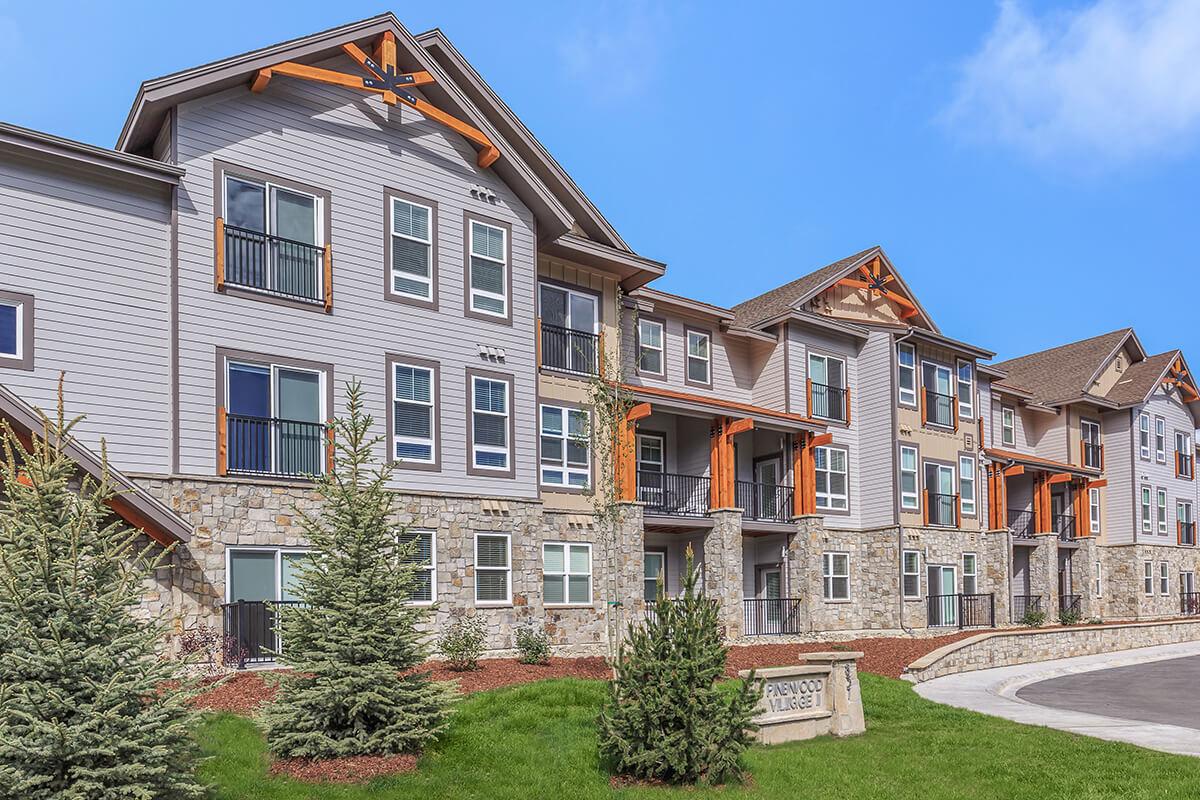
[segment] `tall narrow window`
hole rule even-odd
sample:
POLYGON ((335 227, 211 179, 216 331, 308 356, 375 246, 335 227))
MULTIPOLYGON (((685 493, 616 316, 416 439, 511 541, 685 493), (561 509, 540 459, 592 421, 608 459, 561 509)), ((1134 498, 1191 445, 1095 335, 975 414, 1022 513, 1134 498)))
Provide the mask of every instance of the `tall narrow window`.
POLYGON ((962 557, 963 570, 962 589, 963 593, 969 595, 973 595, 978 593, 977 557, 975 553, 964 553, 962 557))
POLYGON ((508 534, 489 534, 477 533, 475 537, 475 600, 477 604, 486 604, 501 605, 511 603, 511 579, 510 540, 508 534))
POLYGON ((10 292, 0 289, 0 368, 11 368, 23 370, 33 370, 33 313, 34 299, 32 295, 10 292))
POLYGON ((686 333, 686 382, 703 386, 711 386, 711 336, 705 332, 689 329, 686 333))
POLYGON ((323 300, 324 226, 324 206, 326 198, 267 180, 224 174, 224 283, 228 285, 300 301, 317 302, 323 300))
POLYGON ((543 282, 539 287, 539 307, 541 334, 541 366, 582 375, 597 375, 599 362, 598 299, 596 295, 543 282))
POLYGON ((1150 418, 1148 414, 1143 413, 1139 415, 1139 454, 1142 459, 1149 460, 1151 452, 1150 445, 1150 418))
POLYGON ((1001 406, 1001 435, 1002 444, 1008 446, 1015 446, 1015 410, 1011 407, 1001 406))
POLYGON ((1155 417, 1155 435, 1154 439, 1155 445, 1155 457, 1157 462, 1161 463, 1165 463, 1166 459, 1165 450, 1165 419, 1161 417, 1155 417))
POLYGON ((1098 560, 1094 562, 1094 582, 1093 586, 1094 596, 1101 597, 1103 592, 1103 575, 1101 562, 1098 560))
POLYGON ((960 360, 957 363, 957 381, 958 413, 960 417, 971 419, 974 414, 974 370, 973 365, 970 361, 960 360))
POLYGON ((1145 595, 1150 596, 1154 595, 1154 579, 1153 562, 1145 561, 1143 565, 1143 587, 1145 595))
POLYGON ((814 449, 816 508, 828 510, 848 510, 848 476, 847 451, 843 448, 824 446, 814 449))
POLYGON ((953 527, 958 524, 958 498, 955 489, 955 466, 926 461, 924 465, 928 523, 932 525, 953 527))
POLYGON ((1095 534, 1100 533, 1100 515, 1101 511, 1100 500, 1100 492, 1099 488, 1091 488, 1089 491, 1089 519, 1090 533, 1095 534))
POLYGON ((505 471, 510 470, 509 435, 510 422, 509 411, 509 381, 472 375, 472 403, 471 428, 472 464, 475 469, 505 471))
POLYGON ((1178 543, 1181 545, 1195 545, 1195 531, 1194 522, 1192 516, 1192 503, 1183 501, 1177 501, 1176 512, 1178 536, 1178 543))
POLYGON ((326 372, 285 364, 276 364, 225 358, 225 469, 230 473, 300 477, 322 474, 326 462, 325 393, 326 372))
POLYGON ((508 317, 508 249, 507 244, 508 230, 473 219, 469 223, 469 311, 493 317, 508 317))
POLYGON ((657 588, 660 575, 664 582, 664 593, 666 589, 666 551, 644 551, 643 599, 646 603, 654 603, 657 599, 657 588))
POLYGON ((902 591, 904 599, 918 599, 920 595, 920 551, 906 550, 903 552, 902 571, 902 591))
POLYGON ((390 246, 391 292, 399 297, 431 302, 434 298, 433 250, 433 207, 390 195, 391 204, 390 215, 390 246))
POLYGON ((1102 466, 1102 450, 1100 430, 1100 424, 1087 420, 1080 420, 1081 434, 1082 464, 1086 467, 1099 470, 1102 466))
POLYGON ((22 357, 22 326, 23 304, 17 302, 0 299, 0 358, 16 360, 22 357))
POLYGON ((926 421, 930 424, 945 427, 953 427, 955 423, 956 405, 951 371, 948 367, 927 361, 922 361, 922 378, 926 421))
POLYGON ((901 509, 913 511, 920 509, 919 496, 918 469, 918 453, 917 448, 905 445, 900 445, 900 481, 901 509))
POLYGON ((846 362, 839 358, 814 354, 810 354, 808 363, 809 375, 809 396, 811 400, 810 416, 843 422, 847 419, 846 396, 847 377, 846 362))
POLYGON ((643 318, 638 321, 638 373, 665 377, 664 343, 664 327, 661 321, 643 318))
POLYGON ((1141 528, 1142 532, 1148 533, 1152 532, 1152 510, 1151 501, 1152 491, 1150 487, 1144 486, 1141 489, 1141 528))
POLYGON ((436 390, 435 371, 429 367, 400 362, 393 362, 392 376, 393 386, 392 446, 394 459, 401 463, 432 464, 436 462, 436 390))
POLYGON ((408 559, 414 566, 414 578, 411 599, 413 603, 431 604, 436 598, 436 560, 434 532, 429 530, 405 530, 401 536, 402 544, 413 547, 408 559))
POLYGON ((1174 436, 1175 446, 1175 472, 1177 476, 1191 480, 1194 475, 1194 452, 1191 435, 1185 432, 1177 431, 1174 436))
POLYGON ((544 543, 543 548, 543 600, 545 605, 582 605, 592 603, 591 570, 591 544, 555 543, 544 543))
POLYGON ((589 415, 586 410, 548 405, 541 405, 541 481, 543 485, 564 487, 587 488, 590 484, 590 444, 589 415))
POLYGON ((960 499, 963 516, 976 516, 976 462, 974 457, 968 456, 960 456, 959 463, 960 499))
POLYGON ((1169 563, 1162 560, 1159 564, 1159 593, 1164 596, 1169 595, 1169 563))
POLYGON ((1156 493, 1157 531, 1159 535, 1166 535, 1168 529, 1167 508, 1167 493, 1165 489, 1159 488, 1156 493))
POLYGON ((898 401, 902 404, 912 406, 917 405, 916 384, 915 348, 912 344, 900 343, 897 347, 898 379, 898 401))
POLYGON ((825 552, 823 556, 823 599, 828 600, 848 600, 850 596, 849 587, 849 554, 842 552, 825 552))

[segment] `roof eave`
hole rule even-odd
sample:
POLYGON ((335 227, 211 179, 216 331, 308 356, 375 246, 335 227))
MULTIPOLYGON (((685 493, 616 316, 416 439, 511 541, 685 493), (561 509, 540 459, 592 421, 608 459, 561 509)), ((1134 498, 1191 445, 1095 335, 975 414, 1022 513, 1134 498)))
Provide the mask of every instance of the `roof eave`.
POLYGON ((636 290, 635 297, 649 300, 657 306, 662 305, 671 307, 695 315, 710 318, 727 325, 734 322, 735 317, 731 310, 688 298, 670 294, 646 287, 636 290))
POLYGON ((566 233, 541 245, 541 251, 593 267, 614 273, 627 293, 665 275, 667 265, 620 250, 572 233, 566 233))
POLYGON ((940 335, 940 330, 932 318, 923 307, 916 295, 907 285, 895 267, 881 247, 877 246, 866 251, 858 258, 836 273, 823 285, 810 290, 798 298, 793 304, 793 308, 799 308, 823 292, 829 289, 832 284, 851 274, 878 256, 885 264, 888 269, 904 292, 917 309, 920 315, 935 333, 940 335))
POLYGON ((125 177, 173 186, 178 184, 186 170, 182 168, 144 157, 107 149, 7 123, 0 123, 0 148, 11 148, 25 155, 66 161, 75 166, 121 174, 125 177))
POLYGON ((954 349, 977 358, 988 359, 995 357, 995 353, 980 347, 933 332, 920 328, 910 327, 909 332, 913 338, 921 339, 950 349, 954 349))

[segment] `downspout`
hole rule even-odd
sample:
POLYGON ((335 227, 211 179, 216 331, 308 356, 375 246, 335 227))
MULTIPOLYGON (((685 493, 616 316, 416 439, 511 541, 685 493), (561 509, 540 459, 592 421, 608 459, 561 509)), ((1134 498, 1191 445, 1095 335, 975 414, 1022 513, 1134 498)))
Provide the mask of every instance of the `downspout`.
MULTIPOLYGON (((903 593, 904 537, 900 514, 898 485, 900 480, 898 458, 898 428, 896 399, 896 373, 898 369, 898 346, 914 335, 915 329, 910 326, 909 331, 898 337, 894 337, 891 355, 892 368, 889 372, 890 385, 890 403, 892 427, 894 434, 892 451, 893 471, 893 512, 897 530, 897 538, 899 561, 897 565, 898 573, 898 617, 900 629, 911 636, 915 636, 915 631, 905 625, 904 618, 905 603, 903 593)), ((914 391, 917 387, 916 370, 916 360, 914 357, 914 391)), ((920 564, 918 570, 918 580, 920 580, 920 564)), ((921 471, 918 463, 918 479, 921 471)))

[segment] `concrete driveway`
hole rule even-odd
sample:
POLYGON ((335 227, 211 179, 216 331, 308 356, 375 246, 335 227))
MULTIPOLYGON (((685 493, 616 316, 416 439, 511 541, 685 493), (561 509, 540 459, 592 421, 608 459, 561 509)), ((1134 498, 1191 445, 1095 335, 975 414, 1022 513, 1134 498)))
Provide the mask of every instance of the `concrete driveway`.
POLYGON ((915 690, 928 699, 1028 724, 1038 725, 1173 753, 1200 757, 1200 699, 1195 688, 1200 677, 1200 641, 969 672, 939 678, 915 685, 915 690))

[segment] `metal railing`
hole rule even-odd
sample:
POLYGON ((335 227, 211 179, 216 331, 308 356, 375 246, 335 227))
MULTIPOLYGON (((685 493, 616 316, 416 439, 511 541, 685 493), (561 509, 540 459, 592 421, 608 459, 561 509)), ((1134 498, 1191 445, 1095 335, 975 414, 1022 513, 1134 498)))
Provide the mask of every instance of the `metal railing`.
POLYGON ((1029 612, 1042 612, 1042 597, 1039 595, 1013 595, 1012 620, 1015 623, 1020 623, 1029 612))
POLYGON ((599 349, 600 336, 595 333, 571 329, 542 322, 540 326, 541 336, 541 367, 583 375, 595 376, 599 374, 599 349))
POLYGON ((224 229, 224 281, 228 285, 252 289, 291 299, 318 303, 323 302, 322 272, 325 253, 324 247, 225 224, 224 229))
POLYGON ((1074 541, 1077 537, 1076 521, 1074 515, 1057 514, 1059 515, 1052 515, 1052 522, 1053 530, 1061 541, 1074 541))
POLYGON ((1184 452, 1176 451, 1176 472, 1177 476, 1189 479, 1193 478, 1194 470, 1194 456, 1184 452))
POLYGON ((947 427, 955 427, 956 408, 957 400, 953 395, 942 394, 929 389, 924 389, 925 407, 925 418, 927 423, 947 427))
POLYGON ((743 635, 749 636, 764 635, 782 635, 803 633, 801 615, 801 603, 800 599, 782 598, 760 599, 743 599, 743 635))
POLYGON ((927 492, 926 497, 927 504, 928 524, 936 526, 956 527, 958 523, 958 495, 938 494, 927 492))
POLYGON ((993 594, 961 594, 929 595, 927 599, 928 608, 927 627, 995 627, 995 606, 993 594))
POLYGON ((1195 530, 1195 522, 1181 522, 1179 524, 1179 544, 1184 545, 1196 545, 1195 530))
POLYGON ((1067 594, 1059 596, 1059 610, 1060 616, 1069 615, 1079 616, 1081 612, 1081 595, 1077 594, 1067 594))
POLYGON ((793 490, 791 486, 741 481, 736 481, 735 487, 736 505, 743 510, 743 517, 755 520, 785 522, 792 518, 793 490))
POLYGON ((645 504, 645 513, 673 516, 705 516, 710 510, 711 488, 711 480, 707 477, 639 470, 637 476, 638 500, 645 504))
POLYGON ((324 470, 326 450, 326 426, 322 423, 228 414, 226 418, 226 468, 229 473, 251 475, 268 475, 288 477, 301 477, 321 474, 324 470))
POLYGON ((1185 616, 1200 615, 1200 592, 1183 592, 1181 595, 1181 614, 1185 616))
POLYGON ((810 416, 831 420, 843 422, 847 421, 846 397, 848 392, 845 388, 810 382, 810 395, 811 403, 810 416))
POLYGON ((238 662, 236 666, 241 670, 251 663, 261 663, 274 661, 277 654, 281 652, 281 643, 276 630, 276 619, 279 612, 286 613, 286 609, 303 605, 298 601, 238 601, 222 605, 224 634, 235 643, 234 651, 238 662))
POLYGON ((1088 468, 1099 469, 1103 469, 1103 445, 1095 443, 1090 443, 1086 441, 1081 442, 1083 466, 1088 468))
POLYGON ((1033 516, 1030 510, 1008 509, 1008 526, 1011 531, 1014 538, 1026 539, 1030 539, 1034 537, 1033 524, 1033 516))

